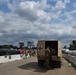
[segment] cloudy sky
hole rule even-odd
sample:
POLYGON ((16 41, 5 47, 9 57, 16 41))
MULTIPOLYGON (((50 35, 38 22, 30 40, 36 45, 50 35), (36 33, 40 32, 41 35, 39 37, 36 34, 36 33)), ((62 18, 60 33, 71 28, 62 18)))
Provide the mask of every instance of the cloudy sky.
POLYGON ((16 44, 20 41, 24 41, 24 42, 32 40, 33 41, 35 41, 35 44, 38 40, 47 39, 57 39, 61 41, 63 45, 69 45, 67 44, 71 43, 71 39, 75 39, 76 37, 76 0, 0 0, 0 44, 4 44, 11 43, 16 44))

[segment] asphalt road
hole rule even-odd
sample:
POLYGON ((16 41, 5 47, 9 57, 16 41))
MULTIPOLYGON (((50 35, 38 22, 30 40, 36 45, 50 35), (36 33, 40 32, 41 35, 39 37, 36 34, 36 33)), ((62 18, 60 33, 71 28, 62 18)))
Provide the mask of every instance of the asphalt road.
POLYGON ((72 68, 74 67, 70 67, 69 68, 68 63, 65 59, 62 59, 62 67, 60 68, 49 69, 41 68, 37 66, 37 61, 36 57, 32 57, 30 58, 24 59, 12 62, 1 64, 0 65, 0 75, 76 75, 76 69, 72 68))

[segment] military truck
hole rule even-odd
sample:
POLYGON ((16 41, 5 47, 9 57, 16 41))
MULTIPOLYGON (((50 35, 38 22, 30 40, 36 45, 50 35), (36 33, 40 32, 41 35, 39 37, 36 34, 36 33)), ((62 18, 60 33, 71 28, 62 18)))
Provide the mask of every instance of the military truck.
POLYGON ((52 60, 48 62, 53 64, 49 65, 49 67, 59 67, 60 68, 61 67, 61 63, 62 53, 62 48, 61 44, 59 40, 39 40, 37 44, 37 56, 38 62, 38 66, 42 66, 46 67, 45 63, 47 59, 46 60, 45 53, 46 55, 45 51, 48 46, 50 51, 51 50, 52 54, 52 59, 50 58, 48 58, 52 60), (50 49, 50 48, 51 48, 51 49, 50 49))

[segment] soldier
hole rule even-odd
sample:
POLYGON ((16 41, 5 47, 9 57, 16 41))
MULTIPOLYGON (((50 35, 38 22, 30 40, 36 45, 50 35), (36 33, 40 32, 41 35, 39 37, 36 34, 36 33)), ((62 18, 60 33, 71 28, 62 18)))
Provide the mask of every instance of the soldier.
POLYGON ((49 62, 49 66, 53 67, 52 60, 52 48, 50 46, 50 57, 49 62))
POLYGON ((25 56, 27 59, 28 52, 27 54, 27 50, 25 50, 25 56))
POLYGON ((32 53, 30 49, 29 52, 30 58, 32 55, 32 53))
POLYGON ((48 46, 47 49, 45 51, 45 64, 46 66, 50 66, 51 64, 52 58, 52 54, 50 49, 49 48, 48 46))

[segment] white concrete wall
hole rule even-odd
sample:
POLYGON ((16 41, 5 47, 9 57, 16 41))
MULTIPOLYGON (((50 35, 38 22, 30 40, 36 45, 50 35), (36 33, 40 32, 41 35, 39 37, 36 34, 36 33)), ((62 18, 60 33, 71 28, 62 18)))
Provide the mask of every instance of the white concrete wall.
POLYGON ((72 56, 69 54, 65 54, 62 56, 71 62, 76 66, 76 56, 72 56))
POLYGON ((18 60, 26 58, 29 58, 30 57, 28 53, 27 57, 24 56, 26 55, 20 54, 16 55, 7 55, 7 57, 3 56, 0 56, 0 63, 4 63, 12 61, 18 60))

